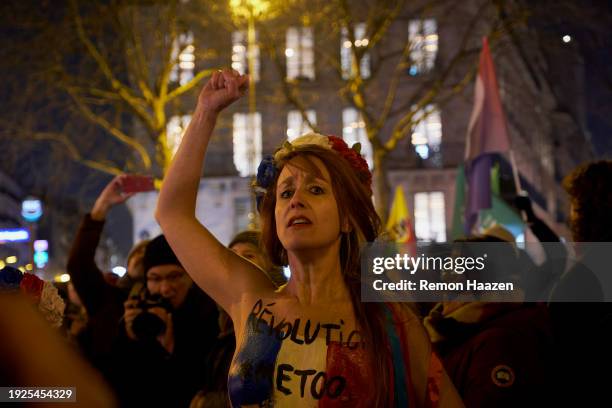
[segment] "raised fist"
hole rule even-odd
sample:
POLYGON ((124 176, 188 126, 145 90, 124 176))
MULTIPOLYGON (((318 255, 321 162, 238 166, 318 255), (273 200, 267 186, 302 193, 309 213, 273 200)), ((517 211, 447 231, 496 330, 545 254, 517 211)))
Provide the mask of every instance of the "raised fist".
POLYGON ((210 112, 218 113, 231 104, 242 97, 246 92, 248 88, 249 75, 240 75, 237 71, 226 69, 222 71, 218 71, 213 74, 200 93, 198 100, 198 108, 210 112))

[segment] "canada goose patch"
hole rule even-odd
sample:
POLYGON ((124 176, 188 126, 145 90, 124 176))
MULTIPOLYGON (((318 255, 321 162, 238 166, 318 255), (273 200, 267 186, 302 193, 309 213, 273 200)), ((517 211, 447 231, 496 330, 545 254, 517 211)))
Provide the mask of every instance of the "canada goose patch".
POLYGON ((491 373, 491 378, 494 384, 498 386, 503 388, 512 386, 515 380, 515 375, 513 370, 509 366, 505 365, 499 365, 494 367, 491 373))

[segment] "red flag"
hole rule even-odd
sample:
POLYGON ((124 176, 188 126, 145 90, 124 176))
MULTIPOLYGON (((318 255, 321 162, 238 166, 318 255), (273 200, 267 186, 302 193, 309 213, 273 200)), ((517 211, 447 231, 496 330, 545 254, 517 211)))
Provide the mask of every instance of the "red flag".
POLYGON ((465 157, 466 163, 485 153, 510 151, 510 144, 505 115, 501 103, 495 71, 488 44, 488 40, 484 36, 482 50, 480 56, 479 71, 475 86, 475 101, 468 128, 467 135, 465 157))

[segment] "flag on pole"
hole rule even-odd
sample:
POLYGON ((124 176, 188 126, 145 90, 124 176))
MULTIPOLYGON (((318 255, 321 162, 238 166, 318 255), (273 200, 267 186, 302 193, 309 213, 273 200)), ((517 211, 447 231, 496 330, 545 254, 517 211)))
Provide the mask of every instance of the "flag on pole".
POLYGON ((479 70, 475 85, 474 107, 470 119, 467 134, 465 157, 466 163, 485 153, 505 152, 510 150, 510 143, 505 116, 499 92, 493 61, 486 36, 483 40, 483 47, 480 55, 479 70))
POLYGON ((409 210, 405 198, 402 187, 397 185, 395 192, 395 194, 386 227, 387 231, 394 242, 402 244, 416 244, 416 240, 409 210))
POLYGON ((500 197, 496 195, 492 195, 492 205, 490 209, 484 209, 481 214, 480 219, 480 229, 483 230, 497 225, 501 225, 506 229, 511 232, 514 237, 516 237, 523 233, 525 228, 525 224, 520 215, 500 197))
POLYGON ((479 70, 475 86, 474 105, 467 132, 465 157, 466 165, 466 174, 468 187, 467 202, 465 209, 465 220, 464 233, 469 234, 476 223, 480 209, 492 208, 490 176, 492 161, 492 153, 498 153, 510 151, 510 144, 506 121, 499 93, 494 67, 487 40, 485 36, 480 57, 479 70))
POLYGON ((464 235, 465 215, 465 172, 464 165, 462 164, 457 167, 455 190, 455 200, 453 212, 453 218, 451 230, 451 236, 452 240, 458 239, 464 235))
MULTIPOLYGON (((503 226, 512 233, 515 237, 524 232, 525 225, 520 216, 516 211, 501 198, 500 189, 500 167, 498 162, 492 168, 490 173, 491 197, 491 207, 480 211, 478 226, 478 230, 483 230, 498 224, 503 226)), ((464 230, 465 220, 464 221, 465 205, 465 174, 463 165, 459 165, 457 171, 456 180, 455 201, 451 234, 453 240, 463 237, 466 234, 464 230)))
POLYGON ((498 162, 493 167, 490 174, 491 191, 492 203, 491 208, 482 210, 479 218, 479 229, 484 230, 492 227, 496 225, 501 225, 507 230, 511 232, 515 238, 524 232, 525 225, 521 217, 514 208, 509 205, 501 198, 500 179, 500 167, 498 162))
MULTIPOLYGON (((491 207, 480 211, 480 219, 478 225, 479 229, 487 228, 496 223, 503 225, 517 235, 524 225, 519 216, 501 197, 500 188, 500 167, 498 162, 491 169, 490 173, 491 207)), ((453 213, 453 219, 451 229, 451 239, 453 240, 466 236, 464 228, 465 224, 465 209, 466 181, 464 164, 460 164, 457 169, 455 191, 455 199, 453 213)), ((480 183, 486 183, 484 180, 480 183)))
POLYGON ((467 202, 465 207, 464 226, 464 231, 465 235, 470 235, 474 226, 477 224, 479 213, 482 210, 491 208, 491 197, 490 174, 492 162, 492 154, 483 154, 466 164, 466 175, 468 188, 467 195, 467 202))

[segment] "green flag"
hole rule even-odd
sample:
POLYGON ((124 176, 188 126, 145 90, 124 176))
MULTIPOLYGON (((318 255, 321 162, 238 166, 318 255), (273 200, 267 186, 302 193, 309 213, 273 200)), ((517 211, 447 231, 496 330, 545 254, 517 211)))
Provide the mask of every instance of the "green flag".
POLYGON ((492 166, 491 171, 491 194, 494 196, 501 196, 500 191, 500 166, 499 162, 497 162, 492 166))
POLYGON ((515 237, 524 232, 525 225, 519 214, 500 197, 500 166, 498 162, 491 168, 491 181, 492 205, 490 209, 484 209, 479 212, 479 226, 481 230, 491 227, 497 224, 501 225, 512 233, 515 237))
POLYGON ((464 165, 462 164, 457 167, 455 194, 455 199, 451 235, 451 239, 454 240, 464 235, 465 205, 465 178, 464 165))
MULTIPOLYGON (((479 217, 479 224, 480 230, 488 228, 496 224, 500 224, 510 231, 515 237, 524 232, 525 225, 519 214, 500 197, 500 167, 498 162, 491 168, 491 176, 492 208, 480 210, 479 217)), ((455 198, 453 218, 451 233, 452 240, 465 236, 464 231, 465 186, 465 178, 464 165, 458 165, 456 179, 455 198)))

